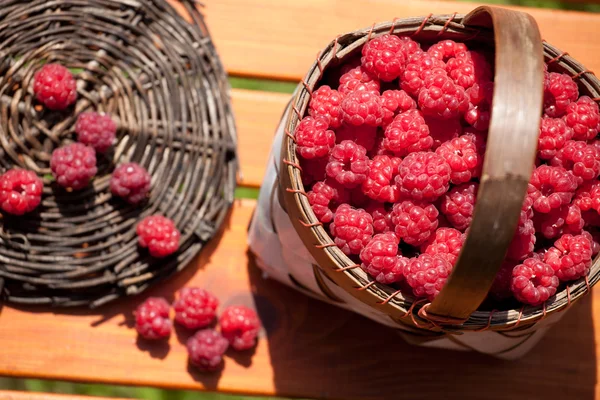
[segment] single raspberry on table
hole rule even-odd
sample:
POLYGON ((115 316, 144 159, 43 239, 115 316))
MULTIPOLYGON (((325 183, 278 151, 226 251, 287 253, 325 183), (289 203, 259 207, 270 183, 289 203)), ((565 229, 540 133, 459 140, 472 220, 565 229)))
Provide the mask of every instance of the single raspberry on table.
POLYGON ((386 127, 393 121, 395 116, 406 111, 416 109, 416 103, 404 90, 385 90, 381 96, 381 103, 383 110, 383 126, 386 127))
POLYGON ((487 82, 483 83, 475 83, 465 91, 469 99, 469 107, 464 116, 464 120, 475 129, 483 132, 488 130, 491 117, 491 109, 494 87, 493 82, 487 82))
POLYGON ((52 154, 50 162, 52 173, 58 184, 63 187, 75 190, 79 190, 87 186, 91 179, 97 172, 96 161, 96 157, 94 149, 83 144, 79 143, 73 143, 63 147, 55 149, 52 154))
POLYGON ((218 299, 211 293, 203 289, 195 287, 186 287, 181 290, 177 299, 173 304, 175 312, 175 322, 183 326, 188 329, 196 329, 203 328, 211 324, 216 316, 216 310, 219 304, 218 299))
POLYGON ((546 75, 544 83, 544 111, 547 116, 556 118, 561 117, 565 114, 570 103, 577 101, 579 94, 577 85, 569 75, 560 73, 551 72, 546 75))
POLYGON ((346 188, 353 188, 358 186, 365 182, 369 173, 369 160, 366 154, 366 149, 349 140, 345 140, 338 144, 332 149, 328 163, 326 166, 326 175, 335 180, 346 188))
POLYGON ((373 221, 374 233, 381 233, 392 232, 395 236, 394 229, 395 227, 393 223, 392 218, 393 210, 386 208, 383 204, 376 201, 372 201, 366 206, 366 211, 373 217, 373 221))
POLYGON ((595 210, 596 212, 600 213, 600 181, 593 180, 584 182, 577 189, 573 203, 577 206, 583 211, 595 210))
POLYGON ((242 351, 254 347, 261 325, 260 321, 255 311, 245 306, 239 305, 234 305, 226 308, 219 319, 219 323, 222 335, 228 340, 232 348, 238 351, 242 351))
POLYGON ((151 177, 147 170, 139 164, 133 162, 129 162, 117 166, 113 172, 110 181, 110 188, 113 195, 123 198, 130 204, 137 204, 145 199, 150 189, 151 181, 151 177))
POLYGON ((566 233, 573 234, 577 234, 581 233, 585 223, 583 219, 581 211, 579 207, 570 203, 569 205, 564 205, 547 213, 537 213, 533 219, 536 232, 540 233, 547 238, 556 238, 566 233))
POLYGON ((504 260, 500 268, 500 269, 496 275, 489 292, 489 295, 493 298, 497 300, 502 300, 507 299, 513 296, 511 289, 512 277, 513 277, 512 273, 514 268, 518 263, 517 261, 509 260, 504 260))
POLYGON ((533 253, 536 241, 534 222, 528 218, 526 220, 519 222, 515 233, 507 251, 506 258, 513 260, 522 260, 528 257, 533 253))
POLYGON ((547 117, 542 117, 540 127, 540 132, 538 142, 538 156, 544 160, 549 160, 553 158, 559 150, 563 148, 568 140, 570 140, 573 136, 573 130, 565 123, 563 119, 547 117))
POLYGON ((463 133, 463 129, 458 118, 454 119, 445 120, 429 117, 425 117, 425 121, 429 129, 430 135, 433 139, 433 144, 432 149, 434 150, 441 146, 442 144, 459 136, 463 133))
POLYGON ((10 214, 17 215, 21 215, 33 211, 41 202, 43 187, 43 181, 32 171, 20 169, 10 169, 0 176, 0 206, 2 210, 10 214))
POLYGON ((306 159, 310 159, 326 157, 335 144, 335 133, 329 129, 329 122, 327 118, 321 116, 317 117, 311 117, 309 116, 302 119, 296 128, 295 133, 295 139, 297 146, 297 151, 299 155, 306 159))
POLYGON ((573 139, 578 140, 591 140, 596 137, 600 128, 600 111, 597 103, 588 96, 582 96, 576 101, 569 104, 566 109, 566 114, 563 118, 567 126, 573 130, 573 139))
POLYGON ((329 161, 328 157, 317 158, 309 159, 305 159, 301 157, 299 159, 300 165, 302 169, 302 180, 305 187, 310 185, 318 181, 324 180, 326 177, 325 169, 327 164, 329 161))
POLYGON ((213 329, 205 329, 199 331, 193 336, 188 339, 186 346, 190 363, 202 371, 208 372, 217 370, 222 367, 223 360, 222 356, 226 351, 229 345, 228 340, 222 336, 222 334, 213 329))
POLYGON ((584 181, 596 179, 600 174, 600 153, 595 146, 582 141, 568 140, 562 148, 558 150, 554 157, 550 160, 550 164, 554 166, 560 166, 572 172, 577 178, 579 184, 584 181))
POLYGON ((341 106, 344 123, 357 126, 361 125, 380 126, 382 123, 384 114, 380 94, 368 91, 353 91, 355 92, 348 93, 342 101, 341 106))
POLYGON ((309 103, 308 112, 311 117, 323 117, 327 119, 329 123, 329 127, 333 129, 340 127, 342 123, 342 119, 341 102, 343 97, 337 90, 331 89, 328 85, 323 85, 313 92, 309 103))
POLYGON ((361 62, 363 68, 374 76, 383 81, 391 81, 399 77, 404 70, 406 59, 404 52, 404 45, 401 39, 396 35, 386 34, 370 40, 363 46, 361 62))
POLYGON ((400 188, 401 195, 407 198, 418 200, 434 201, 448 191, 449 187, 451 172, 451 168, 444 158, 435 153, 420 152, 408 154, 401 162, 398 175, 396 177, 396 183, 400 188))
POLYGON ((355 126, 353 125, 344 124, 336 130, 335 134, 336 136, 336 143, 340 143, 345 140, 350 140, 363 147, 368 151, 371 151, 375 145, 377 137, 377 127, 366 125, 355 126))
POLYGON ((559 280, 550 265, 536 258, 528 258, 513 268, 512 274, 511 289, 516 299, 523 303, 535 306, 543 303, 556 293, 557 288, 559 284, 559 280))
POLYGON ((398 255, 398 248, 399 240, 393 233, 389 232, 375 235, 362 250, 360 253, 360 258, 362 262, 361 268, 371 276, 378 282, 384 284, 389 284, 400 281, 403 277, 403 270, 409 259, 398 255))
POLYGON ((356 209, 347 204, 341 204, 336 211, 333 221, 330 226, 330 232, 334 239, 335 244, 347 255, 358 254, 371 239, 374 233, 373 222, 373 218, 369 213, 362 209, 356 209))
POLYGON ((170 336, 172 328, 172 323, 169 317, 170 306, 164 298, 150 297, 137 307, 134 313, 135 317, 135 327, 138 334, 144 338, 153 340, 167 338, 170 336))
POLYGON ((547 213, 554 209, 570 203, 577 187, 577 181, 575 176, 570 172, 561 167, 554 167, 546 165, 541 165, 533 171, 528 187, 528 195, 533 201, 533 209, 538 212, 543 213, 547 213))
POLYGON ((482 158, 478 154, 476 146, 470 136, 460 136, 445 143, 436 149, 437 154, 443 157, 450 166, 452 171, 450 177, 452 183, 456 185, 470 181, 472 178, 480 176, 483 162, 482 158))
POLYGON ((406 281, 412 289, 415 296, 419 298, 426 298, 432 301, 439 293, 445 284, 453 268, 452 264, 445 258, 439 255, 421 254, 420 256, 410 259, 403 271, 406 281))
POLYGON ((459 43, 452 40, 442 40, 432 45, 427 51, 427 53, 438 59, 443 61, 447 61, 452 58, 467 52, 467 46, 463 43, 459 43))
POLYGON ((590 269, 592 261, 592 244, 588 237, 584 235, 579 235, 563 234, 545 254, 544 261, 551 266, 560 281, 571 281, 586 276, 590 269))
POLYGON ((454 187, 444 194, 441 200, 440 206, 440 210, 450 223, 457 229, 464 232, 470 225, 473 216, 478 188, 478 183, 473 182, 469 182, 454 187))
POLYGON ((461 86, 466 89, 470 88, 478 83, 480 84, 491 83, 493 77, 492 74, 492 69, 484 55, 475 51, 467 51, 455 55, 455 56, 447 61, 446 70, 448 74, 456 84, 461 86))
POLYGON ((385 155, 376 156, 370 161, 369 168, 369 172, 366 179, 362 185, 362 189, 365 194, 372 199, 384 202, 394 203, 398 201, 400 197, 400 191, 395 180, 402 159, 395 157, 390 157, 385 155))
POLYGON ((308 193, 308 200, 317 218, 323 223, 328 223, 333 220, 334 212, 337 205, 349 202, 349 193, 336 180, 326 179, 328 180, 316 182, 312 188, 308 193))
POLYGON ((163 258, 176 252, 179 247, 180 233, 172 220, 161 215, 152 215, 146 217, 137 225, 136 230, 139 245, 143 248, 147 248, 152 257, 163 258))
POLYGON ((392 214, 392 221, 395 227, 395 232, 397 237, 410 245, 417 246, 426 242, 434 233, 439 224, 438 220, 439 212, 433 204, 408 200, 394 204, 392 214))
POLYGON ((85 112, 80 114, 79 113, 75 127, 75 132, 77 133, 78 141, 93 148, 98 152, 106 152, 113 144, 116 137, 117 125, 108 114, 102 114, 95 112, 85 112))
POLYGON ((453 266, 457 260, 465 240, 465 235, 456 229, 450 228, 438 228, 435 232, 425 243, 421 245, 421 252, 433 255, 439 255, 448 259, 453 266))
POLYGON ((442 75, 447 76, 445 63, 437 58, 425 52, 417 52, 409 57, 404 71, 400 79, 402 89, 412 96, 418 96, 419 92, 424 88, 425 84, 424 80, 429 76, 434 75, 442 75))
POLYGON ((47 64, 35 73, 34 77, 33 90, 36 97, 44 106, 51 110, 63 110, 75 102, 77 98, 77 93, 76 82, 71 72, 64 66, 57 64, 47 64))
POLYGON ((377 78, 360 66, 358 66, 347 71, 340 77, 338 90, 343 96, 357 90, 362 91, 370 91, 378 94, 380 89, 380 84, 377 78))
POLYGON ((427 76, 424 81, 424 88, 419 92, 418 99, 418 105, 424 115, 442 119, 448 119, 457 118, 465 114, 469 108, 469 99, 464 88, 454 83, 448 76, 439 74, 427 76))
POLYGON ((410 110, 405 112, 398 114, 386 128, 384 132, 384 137, 383 144, 385 148, 394 153, 401 156, 414 152, 421 151, 428 151, 433 145, 433 139, 430 135, 429 128, 424 119, 420 111, 416 110, 410 110))

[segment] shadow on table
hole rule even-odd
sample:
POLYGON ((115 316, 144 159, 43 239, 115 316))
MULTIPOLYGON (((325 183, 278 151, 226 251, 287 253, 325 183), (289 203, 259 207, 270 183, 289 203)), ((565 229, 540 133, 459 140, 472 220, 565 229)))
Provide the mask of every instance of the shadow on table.
POLYGON ((597 373, 591 296, 587 296, 572 308, 556 326, 552 328, 532 351, 518 361, 504 361, 472 352, 461 352, 412 346, 404 342, 392 329, 381 326, 363 317, 307 297, 275 281, 262 278, 262 272, 250 261, 249 274, 258 310, 266 328, 276 390, 277 394, 319 398, 368 399, 408 398, 413 399, 552 399, 556 398, 593 399, 597 373))

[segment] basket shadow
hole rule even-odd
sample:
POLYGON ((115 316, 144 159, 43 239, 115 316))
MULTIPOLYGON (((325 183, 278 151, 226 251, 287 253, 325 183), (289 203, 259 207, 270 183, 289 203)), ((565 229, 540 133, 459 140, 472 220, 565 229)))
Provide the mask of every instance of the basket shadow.
POLYGON ((271 279, 265 279, 255 263, 250 260, 248 268, 257 308, 266 330, 276 392, 280 394, 300 394, 304 397, 358 399, 384 399, 400 397, 414 399, 494 399, 517 398, 537 399, 564 398, 591 399, 595 397, 596 369, 595 341, 592 314, 592 296, 585 297, 566 314, 527 355, 517 361, 504 361, 473 352, 453 351, 413 346, 406 343, 393 329, 381 326, 361 316, 308 297, 271 279))

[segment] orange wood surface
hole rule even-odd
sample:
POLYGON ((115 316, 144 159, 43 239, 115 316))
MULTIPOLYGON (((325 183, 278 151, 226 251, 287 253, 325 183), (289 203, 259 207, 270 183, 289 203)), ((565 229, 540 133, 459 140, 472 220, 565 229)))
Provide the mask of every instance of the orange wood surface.
MULTIPOLYGON (((23 392, 17 391, 8 391, 0 390, 0 400, 101 400, 106 398, 96 397, 83 396, 71 395, 67 395, 44 393, 23 392)), ((111 400, 119 400, 116 398, 111 398, 111 400)))

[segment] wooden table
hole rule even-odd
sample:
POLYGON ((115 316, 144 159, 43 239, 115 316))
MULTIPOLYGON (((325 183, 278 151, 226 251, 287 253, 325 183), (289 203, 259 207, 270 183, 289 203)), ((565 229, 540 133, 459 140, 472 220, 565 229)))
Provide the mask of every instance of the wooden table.
MULTIPOLYGON (((393 332, 361 317, 314 300, 263 277, 247 253, 246 229, 256 202, 242 199, 236 203, 222 232, 183 273, 147 293, 171 298, 183 286, 197 285, 210 289, 227 304, 246 303, 257 308, 265 326, 254 354, 228 354, 225 369, 218 375, 204 375, 188 370, 184 343, 189 333, 178 330, 167 344, 150 347, 137 341, 130 314, 142 298, 129 299, 94 312, 75 310, 59 312, 47 309, 27 310, 4 307, 0 313, 0 375, 256 394, 338 399, 437 398, 451 399, 562 398, 585 399, 600 398, 596 352, 600 334, 594 330, 600 314, 600 288, 577 305, 524 359, 514 362, 503 362, 476 354, 428 349, 408 346, 393 332)), ((470 11, 474 5, 465 3, 406 0, 217 0, 204 0, 206 18, 227 70, 235 76, 264 77, 298 81, 311 63, 319 49, 339 33, 397 17, 470 11)), ((239 131, 243 186, 258 187, 263 175, 272 135, 289 95, 256 91, 233 90, 233 100, 239 131)), ((600 15, 558 11, 531 9, 548 41, 568 52, 591 69, 600 69, 600 42, 596 42, 600 28, 600 15)), ((57 398, 14 392, 0 392, 0 399, 26 399, 57 398)))

